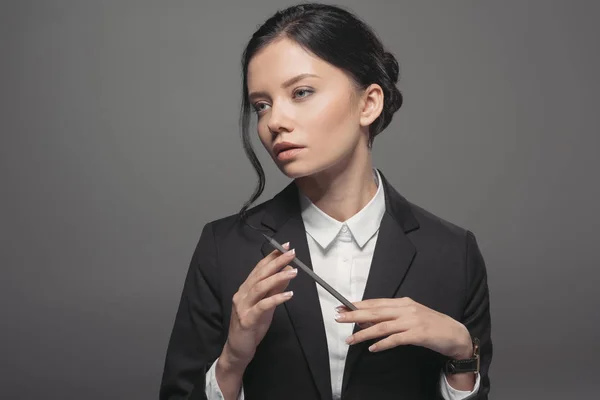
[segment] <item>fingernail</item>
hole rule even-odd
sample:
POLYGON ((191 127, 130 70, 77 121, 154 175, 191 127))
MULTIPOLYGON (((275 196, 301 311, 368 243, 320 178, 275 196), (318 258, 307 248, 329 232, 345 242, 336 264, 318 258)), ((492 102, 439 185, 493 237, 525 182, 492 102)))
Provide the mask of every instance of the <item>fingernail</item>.
POLYGON ((292 250, 288 250, 285 254, 286 255, 290 255, 295 254, 295 249, 290 249, 292 250))
POLYGON ((345 342, 348 344, 352 344, 354 340, 352 336, 351 336, 347 338, 345 342))
POLYGON ((337 321, 343 318, 343 316, 337 313, 336 313, 334 317, 335 320, 337 321))
POLYGON ((296 275, 298 271, 297 268, 295 268, 293 269, 288 271, 288 276, 294 276, 296 275))
POLYGON ((293 291, 287 291, 289 292, 285 292, 282 294, 286 297, 292 297, 293 295, 293 291))
POLYGON ((345 307, 343 306, 339 306, 335 308, 335 311, 339 313, 342 312, 346 311, 345 310, 345 307))
POLYGON ((374 352, 377 348, 375 344, 374 344, 372 345, 367 349, 371 352, 374 352))
POLYGON ((287 250, 289 247, 290 242, 287 242, 283 244, 282 247, 286 248, 287 250))

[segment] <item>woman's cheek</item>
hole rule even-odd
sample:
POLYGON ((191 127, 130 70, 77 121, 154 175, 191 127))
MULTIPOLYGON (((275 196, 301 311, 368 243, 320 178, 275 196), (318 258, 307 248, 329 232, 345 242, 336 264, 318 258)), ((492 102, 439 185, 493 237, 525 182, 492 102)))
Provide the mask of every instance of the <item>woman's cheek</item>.
POLYGON ((259 133, 258 131, 260 141, 269 154, 271 154, 272 143, 269 140, 268 129, 266 132, 268 133, 265 133, 264 128, 258 127, 259 133))

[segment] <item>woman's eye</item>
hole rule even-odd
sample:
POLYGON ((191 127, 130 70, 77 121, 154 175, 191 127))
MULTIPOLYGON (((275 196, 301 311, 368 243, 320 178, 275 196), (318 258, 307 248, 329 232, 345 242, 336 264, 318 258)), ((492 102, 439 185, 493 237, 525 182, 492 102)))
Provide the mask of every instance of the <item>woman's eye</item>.
POLYGON ((309 89, 299 89, 294 92, 294 96, 297 98, 303 98, 308 96, 313 93, 313 91, 309 89))
POLYGON ((254 105, 255 112, 258 114, 262 112, 266 109, 267 105, 268 104, 262 103, 258 103, 254 105))

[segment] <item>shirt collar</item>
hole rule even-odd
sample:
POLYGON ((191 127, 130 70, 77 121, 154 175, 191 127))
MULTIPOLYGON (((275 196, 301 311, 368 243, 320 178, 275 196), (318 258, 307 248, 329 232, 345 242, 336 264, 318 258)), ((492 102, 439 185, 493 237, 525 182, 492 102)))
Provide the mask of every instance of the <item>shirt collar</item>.
POLYGON ((360 211, 344 222, 338 221, 328 215, 312 203, 311 200, 299 191, 301 213, 306 231, 323 249, 327 248, 336 237, 345 223, 354 239, 361 249, 367 242, 378 230, 386 208, 385 201, 385 197, 381 178, 378 170, 373 167, 373 173, 378 187, 375 195, 360 211))

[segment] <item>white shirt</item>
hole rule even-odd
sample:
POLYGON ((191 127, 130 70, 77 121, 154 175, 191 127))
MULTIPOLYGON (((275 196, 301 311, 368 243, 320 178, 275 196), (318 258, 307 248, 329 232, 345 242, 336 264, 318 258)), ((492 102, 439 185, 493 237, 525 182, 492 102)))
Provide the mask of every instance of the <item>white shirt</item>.
MULTIPOLYGON (((374 168, 373 172, 378 188, 374 197, 360 211, 344 222, 338 221, 326 214, 312 203, 308 198, 300 192, 300 203, 313 270, 322 278, 352 302, 361 301, 365 288, 381 221, 385 212, 385 197, 378 170, 374 168)), ((348 346, 345 341, 352 333, 354 325, 335 322, 335 308, 341 304, 324 289, 318 285, 317 289, 324 321, 329 357, 333 399, 337 400, 341 398, 342 381, 348 346)), ((448 384, 445 374, 441 370, 440 383, 441 394, 445 400, 465 400, 479 390, 480 378, 478 373, 473 391, 463 391, 454 389, 448 384)), ((207 373, 205 390, 209 400, 223 399, 215 374, 216 361, 207 373)), ((243 387, 237 400, 244 400, 243 387)))

